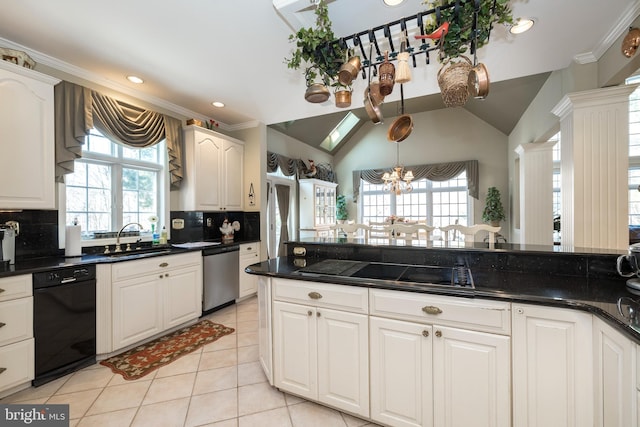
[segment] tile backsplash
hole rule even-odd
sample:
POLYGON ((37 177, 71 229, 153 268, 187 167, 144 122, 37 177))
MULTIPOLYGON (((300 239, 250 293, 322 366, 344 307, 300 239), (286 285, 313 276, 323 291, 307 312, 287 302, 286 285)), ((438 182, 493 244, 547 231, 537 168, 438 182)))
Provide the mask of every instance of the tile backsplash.
POLYGON ((184 219, 184 229, 179 229, 171 228, 171 243, 180 243, 192 241, 211 240, 221 239, 222 235, 219 229, 226 218, 231 223, 237 220, 240 224, 240 229, 234 233, 234 239, 239 241, 244 240, 260 240, 260 216, 259 212, 226 211, 222 212, 171 211, 171 219, 170 224, 172 224, 174 219, 184 219))
POLYGON ((56 256, 60 253, 58 246, 59 242, 58 237, 58 210, 24 210, 17 212, 0 212, 0 224, 4 224, 8 221, 17 221, 19 224, 19 233, 16 237, 15 241, 16 251, 16 260, 21 260, 33 258, 56 256))

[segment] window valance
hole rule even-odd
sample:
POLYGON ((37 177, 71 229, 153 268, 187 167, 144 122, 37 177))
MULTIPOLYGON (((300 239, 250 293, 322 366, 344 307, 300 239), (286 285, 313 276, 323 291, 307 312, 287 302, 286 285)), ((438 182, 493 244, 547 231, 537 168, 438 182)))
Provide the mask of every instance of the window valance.
MULTIPOLYGON (((466 170, 468 192, 471 197, 478 199, 479 195, 479 188, 478 183, 479 177, 478 164, 477 160, 464 161, 424 165, 405 166, 405 170, 411 170, 416 180, 424 178, 433 181, 446 181, 454 178, 466 170)), ((388 172, 389 168, 385 169, 375 169, 359 170, 353 171, 353 197, 355 202, 358 199, 361 179, 372 184, 383 184, 382 176, 384 172, 388 172)))
POLYGON ((273 152, 267 152, 267 172, 271 173, 276 172, 279 167, 282 172, 285 176, 296 176, 296 179, 303 178, 314 178, 330 182, 336 182, 336 176, 329 164, 321 164, 315 165, 312 160, 309 160, 310 164, 308 167, 303 160, 290 158, 273 152))
POLYGON ((64 81, 55 86, 56 156, 56 181, 63 182, 65 174, 73 172, 73 160, 81 157, 81 147, 91 128, 95 127, 110 139, 134 147, 141 148, 153 145, 165 139, 167 147, 171 182, 171 189, 178 189, 183 178, 182 169, 182 120, 138 107, 103 95, 97 92, 69 82, 64 81))

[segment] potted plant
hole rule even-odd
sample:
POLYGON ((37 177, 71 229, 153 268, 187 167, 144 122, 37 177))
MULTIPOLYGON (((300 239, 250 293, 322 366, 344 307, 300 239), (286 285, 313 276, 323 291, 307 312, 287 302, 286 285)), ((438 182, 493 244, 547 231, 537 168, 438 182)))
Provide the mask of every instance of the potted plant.
MULTIPOLYGON (((429 15, 425 22, 425 30, 427 34, 432 33, 442 22, 449 22, 448 32, 443 40, 441 60, 455 58, 466 52, 474 38, 473 29, 475 6, 475 0, 462 0, 457 15, 454 7, 443 8, 440 12, 440 24, 435 19, 435 13, 429 15)), ((481 0, 479 4, 477 27, 477 49, 483 46, 488 42, 490 29, 496 24, 513 24, 512 12, 509 6, 509 0, 481 0)), ((428 9, 449 4, 448 0, 423 0, 428 9)))
POLYGON ((290 58, 284 58, 289 69, 300 69, 304 63, 305 69, 304 73, 306 81, 308 87, 315 83, 317 76, 327 86, 331 86, 331 82, 335 80, 345 57, 345 49, 336 42, 336 38, 331 27, 326 0, 318 0, 315 10, 316 20, 316 28, 301 28, 296 33, 289 36, 289 40, 296 43, 296 49, 290 58))
POLYGON ((483 221, 488 222, 493 226, 498 226, 500 222, 506 218, 504 212, 503 206, 501 202, 499 190, 495 187, 489 187, 488 190, 485 207, 483 211, 482 217, 483 221))
POLYGON ((348 219, 348 213, 346 203, 346 196, 344 195, 338 195, 336 199, 336 219, 338 223, 342 223, 348 219))

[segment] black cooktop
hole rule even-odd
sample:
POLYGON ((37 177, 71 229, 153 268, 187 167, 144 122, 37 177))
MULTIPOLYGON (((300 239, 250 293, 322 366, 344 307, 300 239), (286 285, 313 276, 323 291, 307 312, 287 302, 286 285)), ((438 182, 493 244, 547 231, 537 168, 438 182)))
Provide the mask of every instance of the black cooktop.
POLYGON ((345 277, 352 279, 392 281, 407 283, 415 283, 427 285, 454 286, 474 288, 471 272, 468 267, 462 266, 445 267, 441 266, 430 266, 372 262, 328 259, 296 271, 299 274, 308 276, 327 275, 345 277))

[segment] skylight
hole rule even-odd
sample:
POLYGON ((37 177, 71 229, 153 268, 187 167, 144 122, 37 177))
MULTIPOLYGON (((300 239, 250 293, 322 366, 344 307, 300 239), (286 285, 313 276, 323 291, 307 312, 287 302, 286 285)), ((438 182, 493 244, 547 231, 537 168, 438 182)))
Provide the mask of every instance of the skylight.
POLYGON ((320 145, 320 147, 330 152, 334 150, 339 144, 351 131, 359 122, 361 120, 351 112, 348 112, 346 115, 327 136, 320 145))

